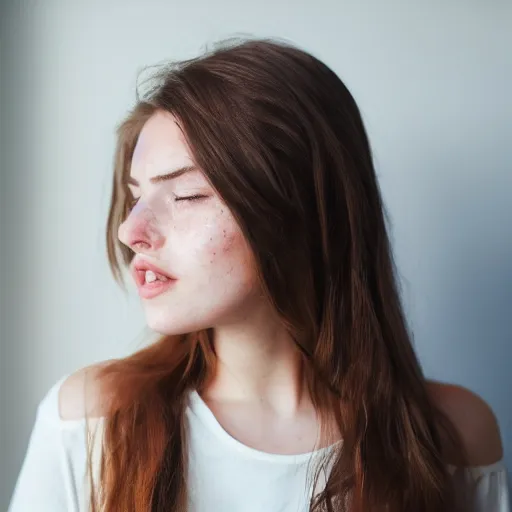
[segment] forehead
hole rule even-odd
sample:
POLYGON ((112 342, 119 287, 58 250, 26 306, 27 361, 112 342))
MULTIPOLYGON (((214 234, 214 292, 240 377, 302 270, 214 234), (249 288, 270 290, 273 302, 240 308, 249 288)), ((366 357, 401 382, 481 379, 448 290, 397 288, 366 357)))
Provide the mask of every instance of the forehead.
POLYGON ((185 166, 194 164, 184 136, 175 117, 167 112, 157 111, 144 125, 139 135, 134 151, 131 164, 130 175, 137 180, 148 178, 156 174, 185 166))

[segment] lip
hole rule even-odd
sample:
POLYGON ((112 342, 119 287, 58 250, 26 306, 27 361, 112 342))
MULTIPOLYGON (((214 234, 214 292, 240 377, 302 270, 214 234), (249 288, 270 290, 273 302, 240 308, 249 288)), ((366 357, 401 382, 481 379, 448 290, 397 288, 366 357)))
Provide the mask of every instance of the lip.
POLYGON ((137 286, 138 291, 140 298, 150 299, 159 295, 170 288, 176 283, 177 279, 158 267, 144 260, 138 260, 134 262, 132 269, 132 275, 137 286), (158 274, 165 276, 168 280, 164 281, 157 280, 151 283, 145 283, 145 273, 148 269, 158 274))

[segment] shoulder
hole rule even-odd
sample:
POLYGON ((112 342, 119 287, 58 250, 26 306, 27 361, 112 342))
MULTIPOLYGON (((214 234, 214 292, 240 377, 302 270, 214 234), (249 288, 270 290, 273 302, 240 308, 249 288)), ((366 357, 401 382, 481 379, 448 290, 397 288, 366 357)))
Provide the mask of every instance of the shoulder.
POLYGON ((102 387, 99 378, 99 371, 107 362, 103 362, 97 364, 85 367, 78 370, 64 379, 58 390, 58 410, 60 419, 64 421, 80 420, 86 418, 97 418, 103 416, 104 410, 102 387))
POLYGON ((427 384, 427 390, 432 401, 451 421, 459 434, 466 450, 470 466, 483 466, 492 464, 500 460, 503 456, 503 449, 498 421, 491 407, 484 399, 474 392, 460 385, 452 384, 429 380, 427 384))

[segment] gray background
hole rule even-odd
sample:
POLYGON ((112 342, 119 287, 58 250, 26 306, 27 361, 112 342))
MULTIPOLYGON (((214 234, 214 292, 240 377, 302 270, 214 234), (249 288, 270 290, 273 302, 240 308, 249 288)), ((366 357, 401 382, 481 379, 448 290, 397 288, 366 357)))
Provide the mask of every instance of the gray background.
POLYGON ((465 385, 488 401, 499 418, 509 469, 512 465, 512 375, 510 371, 512 318, 512 159, 511 155, 512 131, 512 3, 504 1, 299 1, 279 0, 251 2, 236 0, 154 1, 22 0, 1 3, 1 74, 1 299, 0 510, 6 509, 24 454, 37 404, 58 377, 101 359, 128 354, 143 345, 144 323, 135 293, 123 294, 108 274, 103 235, 109 197, 115 125, 133 103, 136 74, 145 65, 194 56, 208 43, 239 33, 287 38, 319 56, 342 77, 360 105, 374 149, 377 172, 393 223, 391 232, 404 288, 404 302, 415 336, 415 345, 428 376, 465 385))

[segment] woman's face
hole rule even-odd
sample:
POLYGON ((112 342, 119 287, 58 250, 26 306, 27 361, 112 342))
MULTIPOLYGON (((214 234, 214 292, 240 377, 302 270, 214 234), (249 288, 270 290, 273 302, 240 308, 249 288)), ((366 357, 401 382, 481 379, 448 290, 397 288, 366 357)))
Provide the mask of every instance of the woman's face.
POLYGON ((186 142, 175 118, 171 114, 158 111, 146 122, 138 138, 131 165, 129 187, 135 200, 133 208, 119 230, 119 239, 136 253, 131 268, 139 290, 149 327, 162 334, 179 334, 236 322, 259 296, 253 257, 241 231, 227 207, 199 169, 195 168, 186 142))

